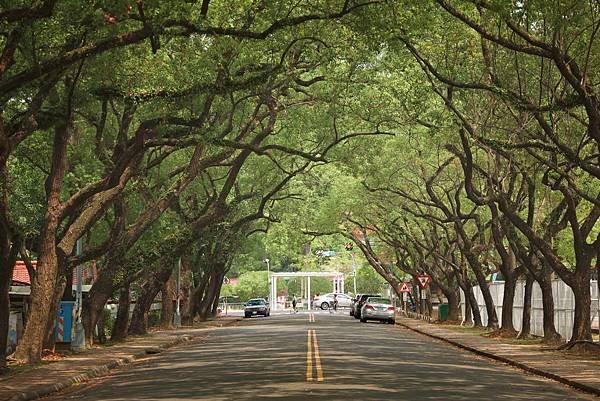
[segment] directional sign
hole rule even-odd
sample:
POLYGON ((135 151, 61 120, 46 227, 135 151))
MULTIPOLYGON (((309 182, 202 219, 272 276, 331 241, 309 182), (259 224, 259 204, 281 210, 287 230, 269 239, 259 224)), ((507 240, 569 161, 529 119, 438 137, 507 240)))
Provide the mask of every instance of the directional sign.
POLYGON ((428 285, 431 279, 432 278, 428 275, 420 275, 416 277, 418 278, 417 279, 421 288, 425 289, 428 285))
POLYGON ((399 292, 407 293, 410 292, 410 288, 406 282, 402 282, 402 284, 400 288, 399 292))

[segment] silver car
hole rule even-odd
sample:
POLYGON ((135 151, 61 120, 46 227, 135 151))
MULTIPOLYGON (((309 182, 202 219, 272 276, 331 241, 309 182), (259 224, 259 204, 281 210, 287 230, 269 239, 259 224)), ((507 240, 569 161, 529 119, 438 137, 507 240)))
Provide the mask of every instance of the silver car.
POLYGON ((270 316, 270 308, 267 302, 264 298, 257 298, 255 299, 251 299, 245 304, 244 311, 244 317, 249 318, 254 315, 270 316))
POLYGON ((340 293, 328 293, 327 294, 316 296, 313 301, 313 308, 321 308, 322 310, 326 310, 333 307, 334 298, 334 294, 335 294, 338 302, 338 308, 343 308, 350 307, 352 302, 352 298, 346 294, 340 293))
POLYGON ((392 304, 391 300, 380 297, 369 297, 362 307, 360 321, 364 323, 368 320, 374 320, 385 321, 391 324, 395 324, 395 308, 392 304))

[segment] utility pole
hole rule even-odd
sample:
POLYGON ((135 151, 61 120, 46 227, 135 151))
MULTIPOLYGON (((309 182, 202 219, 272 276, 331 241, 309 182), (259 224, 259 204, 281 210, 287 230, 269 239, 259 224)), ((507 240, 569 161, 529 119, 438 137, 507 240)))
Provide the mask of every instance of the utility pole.
POLYGON ((353 272, 353 280, 354 294, 356 297, 357 291, 357 278, 355 255, 354 253, 351 253, 352 262, 353 272))
MULTIPOLYGON (((179 257, 178 262, 177 270, 176 293, 176 310, 174 316, 174 325, 177 329, 181 327, 180 300, 180 289, 181 267, 181 257, 179 257)), ((168 300, 168 302, 173 302, 170 300, 168 300)), ((165 300, 162 301, 165 302, 165 300)))
POLYGON ((273 309, 273 292, 271 287, 270 268, 270 262, 269 258, 266 258, 262 261, 265 262, 267 266, 267 272, 268 276, 267 283, 268 281, 269 304, 272 310, 273 309))
MULTIPOLYGON (((75 317, 75 335, 71 343, 71 349, 75 351, 81 351, 86 349, 85 341, 85 331, 81 321, 82 301, 82 285, 83 277, 81 264, 78 264, 76 268, 76 278, 77 282, 76 286, 75 317)), ((76 243, 76 255, 80 256, 82 252, 82 240, 80 237, 76 243)), ((67 284, 72 287, 72 283, 67 284)))

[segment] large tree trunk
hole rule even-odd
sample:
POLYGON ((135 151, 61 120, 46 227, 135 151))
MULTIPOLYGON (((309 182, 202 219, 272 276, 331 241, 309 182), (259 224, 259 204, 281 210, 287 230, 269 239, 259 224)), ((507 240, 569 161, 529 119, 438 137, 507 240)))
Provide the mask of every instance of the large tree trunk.
POLYGON ((218 312, 218 307, 220 295, 220 291, 221 291, 225 274, 225 272, 223 272, 219 275, 219 279, 217 283, 217 288, 215 293, 213 296, 213 303, 212 308, 211 315, 214 319, 217 316, 218 312))
POLYGON ((162 305, 161 312, 161 327, 165 329, 169 329, 173 328, 174 310, 173 299, 175 295, 175 287, 176 287, 174 278, 171 276, 164 284, 161 290, 162 305))
POLYGON ((105 266, 105 268, 101 270, 88 295, 85 299, 84 297, 82 322, 85 330, 86 341, 86 345, 91 346, 93 342, 95 328, 106 303, 112 294, 113 292, 113 278, 112 274, 106 274, 106 268, 115 267, 113 266, 105 266))
POLYGON ((148 315, 151 305, 166 281, 168 280, 171 275, 173 268, 173 266, 167 263, 165 267, 158 272, 152 275, 142 286, 142 290, 136 301, 129 329, 129 334, 135 335, 144 334, 147 332, 148 324, 148 315))
POLYGON ((513 318, 514 299, 517 281, 514 274, 511 274, 505 278, 503 293, 502 311, 501 320, 501 326, 500 331, 505 335, 509 335, 516 336, 517 333, 514 327, 513 318))
POLYGON ((142 289, 136 300, 128 332, 131 335, 141 335, 147 333, 148 323, 148 317, 149 311, 154 300, 160 289, 161 288, 151 282, 146 282, 142 287, 142 289))
POLYGON ((212 311, 213 304, 216 294, 218 297, 218 292, 224 276, 222 264, 218 264, 220 265, 216 266, 211 276, 209 284, 201 303, 199 312, 201 320, 207 320, 212 311))
POLYGON ((31 285, 31 309, 27 325, 25 327, 23 337, 17 348, 16 354, 16 358, 26 363, 37 363, 41 362, 41 358, 43 343, 48 331, 48 325, 55 302, 55 287, 58 265, 55 252, 54 237, 54 233, 46 233, 45 237, 42 241, 40 257, 38 261, 37 274, 31 285), (47 237, 51 237, 50 241, 47 237))
POLYGON ((120 290, 118 307, 116 320, 115 321, 111 335, 111 341, 120 341, 126 338, 127 334, 129 321, 130 297, 130 286, 128 283, 125 287, 120 290))
POLYGON ((476 327, 483 327, 483 325, 478 303, 474 294, 473 288, 470 284, 468 287, 467 295, 469 296, 469 301, 471 308, 473 320, 473 325, 476 327))
POLYGON ((200 314, 200 308, 202 300, 210 279, 210 273, 205 272, 202 276, 197 285, 192 291, 189 298, 187 308, 186 314, 189 319, 189 324, 192 325, 195 318, 200 314))
POLYGON ((449 311, 448 315, 447 320, 451 322, 458 322, 460 314, 460 297, 456 288, 454 291, 451 291, 447 294, 445 294, 447 299, 448 299, 449 311))
POLYGON ((554 303, 552 291, 551 276, 551 271, 541 272, 541 274, 538 278, 538 283, 540 286, 542 294, 543 310, 543 319, 544 337, 543 342, 552 344, 561 341, 561 336, 556 330, 554 320, 554 303))
POLYGON ((518 338, 529 338, 531 335, 531 309, 533 288, 534 280, 530 274, 526 274, 526 279, 524 293, 523 306, 523 310, 521 328, 518 338))
POLYGON ((467 325, 474 325, 470 299, 470 298, 467 293, 463 290, 463 292, 465 295, 465 317, 464 315, 462 324, 467 325))
POLYGON ((28 323, 24 330, 23 337, 16 350, 16 358, 27 363, 37 363, 41 362, 42 347, 47 323, 49 319, 54 299, 54 289, 59 270, 56 244, 58 228, 62 212, 62 206, 60 200, 60 195, 67 162, 67 147, 69 132, 67 124, 56 126, 53 147, 52 165, 50 174, 46 183, 47 205, 40 234, 39 256, 36 275, 31 284, 31 293, 32 305, 28 323))
POLYGON ((98 343, 102 344, 106 343, 107 339, 106 334, 105 328, 106 330, 105 323, 105 315, 104 308, 98 320, 97 326, 98 330, 97 339, 98 343))
POLYGON ((592 341, 591 330, 591 321, 590 323, 591 309, 590 278, 589 269, 578 269, 578 270, 575 276, 575 281, 571 287, 573 291, 575 300, 574 322, 572 334, 570 342, 579 341, 592 341))
POLYGON ((51 304, 50 312, 46 326, 44 339, 43 344, 43 349, 55 350, 56 339, 54 334, 56 321, 59 309, 60 309, 60 301, 65 291, 66 287, 66 280, 63 276, 57 280, 57 282, 54 291, 53 300, 51 304))
POLYGON ((10 301, 9 292, 12 281, 13 270, 16 262, 16 247, 14 245, 11 247, 7 236, 3 239, 2 250, 0 257, 0 341, 0 374, 6 367, 6 353, 8 337, 10 310, 10 301))
POLYGON ((489 287, 489 283, 486 281, 485 276, 478 261, 475 262, 473 259, 477 258, 477 256, 468 251, 467 259, 472 269, 473 270, 483 296, 488 319, 487 322, 487 328, 495 331, 498 327, 498 319, 496 311, 495 306, 489 287))
POLYGON ((500 270, 505 280, 504 284, 501 321, 500 328, 497 333, 508 336, 516 336, 516 331, 514 328, 513 317, 514 298, 516 283, 521 271, 517 269, 516 256, 509 245, 508 249, 505 245, 506 234, 503 228, 509 223, 507 219, 503 219, 503 224, 501 223, 497 207, 494 203, 490 203, 489 206, 491 213, 491 228, 494 245, 501 259, 500 270))

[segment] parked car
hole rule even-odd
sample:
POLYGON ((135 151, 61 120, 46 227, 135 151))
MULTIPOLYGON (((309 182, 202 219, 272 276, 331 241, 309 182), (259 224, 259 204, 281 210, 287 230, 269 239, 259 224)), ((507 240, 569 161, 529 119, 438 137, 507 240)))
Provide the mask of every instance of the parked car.
POLYGON ((352 302, 352 298, 346 294, 340 293, 328 293, 320 296, 316 296, 313 301, 313 308, 321 308, 322 310, 326 310, 333 306, 333 298, 334 294, 337 295, 338 308, 350 307, 352 302))
POLYGON ((360 321, 364 323, 370 320, 386 321, 390 324, 395 324, 395 309, 390 299, 379 297, 369 297, 366 301, 361 310, 361 314, 360 321))
POLYGON ((354 299, 356 299, 351 306, 351 315, 355 317, 356 319, 360 319, 361 315, 361 309, 365 302, 369 297, 381 297, 381 295, 377 294, 360 294, 354 299))
POLYGON ((270 308, 267 302, 264 298, 254 298, 256 299, 251 299, 245 304, 244 309, 244 317, 249 318, 254 315, 261 315, 265 317, 270 316, 270 308))

